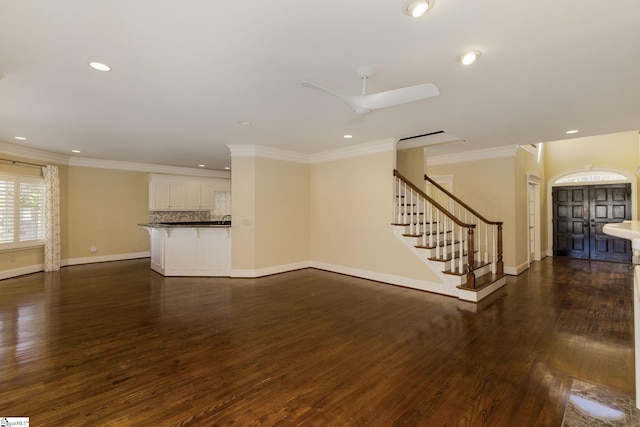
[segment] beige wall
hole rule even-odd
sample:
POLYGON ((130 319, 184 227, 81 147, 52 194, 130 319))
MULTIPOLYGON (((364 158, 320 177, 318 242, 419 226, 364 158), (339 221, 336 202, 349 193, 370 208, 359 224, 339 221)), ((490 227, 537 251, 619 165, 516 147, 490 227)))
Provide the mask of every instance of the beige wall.
MULTIPOLYGON (((60 215, 61 259, 64 264, 75 259, 145 252, 149 252, 149 242, 148 233, 136 224, 146 222, 148 217, 148 182, 146 173, 57 165, 59 171, 60 187, 60 215), (97 246, 97 252, 92 254, 89 250, 91 245, 97 246)), ((43 248, 38 248, 6 251, 0 253, 0 271, 16 270, 40 265, 44 263, 43 248)), ((0 171, 18 174, 42 176, 40 169, 3 164, 0 171)), ((26 161, 30 159, 20 159, 26 161)))
POLYGON ((565 172, 581 169, 586 170, 586 165, 595 168, 613 168, 625 170, 636 175, 639 165, 639 142, 638 131, 632 131, 606 135, 555 141, 544 144, 544 153, 546 173, 549 178, 553 178, 565 172))
POLYGON ((391 151, 359 157, 316 163, 311 165, 310 191, 311 195, 311 261, 351 269, 439 283, 439 278, 422 263, 393 233, 391 224, 393 213, 393 173, 395 152, 391 151))
POLYGON ((61 204, 65 212, 64 226, 61 231, 62 259, 72 259, 99 256, 136 253, 149 251, 149 234, 137 224, 148 222, 148 173, 68 166, 66 176, 61 175, 61 204), (93 244, 97 249, 97 253, 91 253, 90 248, 93 244))
POLYGON ((309 165, 293 162, 261 158, 256 158, 256 195, 255 199, 256 211, 256 268, 262 268, 308 262, 309 258, 309 219, 310 215, 309 184, 309 165))
POLYGON ((424 173, 425 175, 425 166, 424 147, 415 147, 417 148, 406 149, 397 151, 397 164, 396 169, 404 176, 421 189, 425 189, 424 173))
POLYGON ((506 269, 515 269, 519 264, 521 257, 516 242, 517 221, 519 217, 516 213, 516 186, 514 175, 516 170, 515 157, 498 158, 433 166, 426 167, 428 176, 441 175, 453 175, 454 194, 490 221, 503 221, 503 260, 506 269))
POLYGON ((231 169, 232 173, 231 183, 233 224, 231 229, 232 253, 232 270, 255 270, 256 264, 256 157, 233 156, 231 169))
POLYGON ((240 271, 247 270, 247 274, 257 270, 308 262, 309 258, 309 165, 300 163, 256 157, 232 157, 232 216, 234 220, 232 230, 232 270, 240 271))

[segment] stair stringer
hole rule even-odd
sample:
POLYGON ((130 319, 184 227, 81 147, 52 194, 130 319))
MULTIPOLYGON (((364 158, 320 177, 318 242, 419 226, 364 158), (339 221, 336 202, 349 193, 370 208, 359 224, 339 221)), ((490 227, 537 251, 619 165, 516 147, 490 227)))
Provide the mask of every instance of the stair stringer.
POLYGON ((441 268, 439 268, 437 264, 442 264, 439 262, 435 262, 430 260, 426 257, 423 249, 416 248, 416 238, 414 237, 404 236, 404 228, 400 226, 392 226, 394 235, 419 259, 423 262, 424 265, 428 268, 440 279, 441 285, 439 290, 425 289, 433 292, 451 296, 460 297, 460 289, 457 288, 461 284, 459 276, 444 274, 441 268))

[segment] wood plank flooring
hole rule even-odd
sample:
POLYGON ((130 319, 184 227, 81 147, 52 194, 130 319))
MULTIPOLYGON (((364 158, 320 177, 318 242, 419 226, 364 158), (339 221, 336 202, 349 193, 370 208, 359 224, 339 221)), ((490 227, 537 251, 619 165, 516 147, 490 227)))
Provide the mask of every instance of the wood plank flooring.
POLYGON ((40 273, 0 281, 0 416, 28 416, 33 426, 140 426, 217 425, 392 426, 560 426, 573 377, 634 396, 632 317, 632 272, 631 265, 556 258, 547 258, 516 278, 509 276, 506 288, 477 305, 446 297, 311 269, 257 279, 165 278, 149 270, 149 259, 66 267, 55 273, 40 273))

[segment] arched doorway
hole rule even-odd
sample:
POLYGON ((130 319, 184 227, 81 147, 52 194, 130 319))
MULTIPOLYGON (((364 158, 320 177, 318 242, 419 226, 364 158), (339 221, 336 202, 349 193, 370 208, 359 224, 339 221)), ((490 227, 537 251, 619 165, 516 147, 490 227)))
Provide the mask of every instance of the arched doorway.
POLYGON ((629 241, 612 237, 603 233, 602 227, 606 224, 636 219, 637 203, 634 197, 636 184, 635 177, 624 171, 597 169, 599 170, 588 170, 571 171, 549 180, 549 217, 551 218, 550 239, 553 255, 589 259, 627 262, 631 262, 631 249, 629 241))

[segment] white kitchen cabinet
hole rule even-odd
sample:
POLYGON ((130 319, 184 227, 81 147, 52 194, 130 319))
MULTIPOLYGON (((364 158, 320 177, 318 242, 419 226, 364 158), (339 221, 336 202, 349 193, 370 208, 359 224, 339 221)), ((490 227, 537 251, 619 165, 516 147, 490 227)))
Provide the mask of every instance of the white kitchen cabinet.
POLYGON ((202 178, 182 176, 160 175, 150 174, 149 197, 149 210, 157 211, 160 210, 184 210, 188 211, 199 210, 214 210, 214 195, 216 191, 230 191, 230 180, 226 179, 210 178, 202 178))
POLYGON ((229 276, 230 266, 230 227, 147 227, 151 237, 151 269, 165 276, 229 276))
POLYGON ((149 201, 149 206, 150 210, 186 210, 186 183, 183 182, 160 179, 158 180, 153 180, 150 182, 149 201))
POLYGON ((201 203, 201 183, 197 182, 187 182, 186 185, 186 199, 185 208, 188 210, 197 210, 202 208, 201 203))

